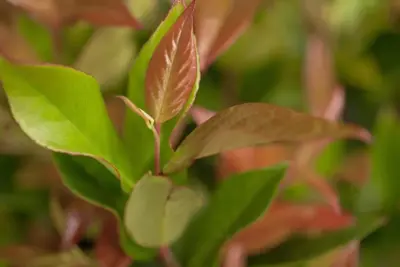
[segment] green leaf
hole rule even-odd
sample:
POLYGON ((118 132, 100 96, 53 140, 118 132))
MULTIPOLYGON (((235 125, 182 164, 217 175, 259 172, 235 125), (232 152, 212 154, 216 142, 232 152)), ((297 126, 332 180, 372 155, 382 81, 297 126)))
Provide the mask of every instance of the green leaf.
POLYGON ((374 144, 372 150, 372 176, 367 185, 363 187, 358 203, 358 209, 361 211, 370 211, 385 210, 391 212, 397 212, 398 208, 400 184, 398 166, 398 160, 400 153, 400 120, 394 111, 390 110, 386 110, 378 117, 374 132, 374 144))
MULTIPOLYGON (((159 26, 147 43, 142 48, 134 62, 129 74, 129 82, 127 96, 132 103, 139 108, 146 111, 145 104, 145 78, 149 63, 154 52, 161 40, 177 20, 184 10, 184 7, 180 1, 176 1, 163 22, 159 26)), ((129 151, 132 161, 135 162, 134 177, 142 177, 148 169, 151 164, 154 150, 153 135, 147 128, 144 121, 140 117, 135 114, 128 112, 126 116, 124 138, 129 151)))
POLYGON ((54 161, 60 173, 64 183, 69 189, 86 200, 94 204, 116 211, 122 211, 123 205, 119 202, 123 201, 124 194, 121 189, 119 182, 115 176, 105 167, 103 165, 91 158, 79 156, 73 156, 54 152, 53 157, 54 161))
POLYGON ((220 112, 198 127, 190 134, 186 138, 177 149, 169 163, 163 169, 164 173, 169 174, 187 168, 191 164, 193 160, 226 151, 250 146, 263 145, 275 142, 303 142, 315 139, 328 138, 334 138, 355 137, 365 140, 369 140, 370 136, 364 129, 354 126, 326 120, 309 115, 296 112, 290 109, 285 108, 262 103, 247 103, 231 107, 220 112))
POLYGON ((149 63, 145 81, 146 91, 146 103, 150 114, 158 124, 169 120, 179 114, 179 113, 185 105, 189 98, 197 79, 198 69, 195 37, 193 31, 193 18, 195 3, 197 1, 193 1, 185 10, 163 38, 155 50, 149 63))
POLYGON ((239 174, 233 176, 223 182, 211 198, 208 204, 192 222, 186 230, 184 235, 178 245, 177 250, 178 258, 183 266, 190 267, 197 267, 212 266, 217 260, 219 250, 224 243, 236 233, 257 219, 265 212, 273 198, 277 187, 284 175, 287 166, 281 164, 273 167, 239 174))
POLYGON ((132 166, 108 116, 97 82, 90 76, 67 67, 46 65, 38 66, 17 66, 4 61, 0 61, 0 76, 11 107, 12 114, 24 132, 38 144, 51 150, 68 154, 89 156, 95 158, 103 163, 111 170, 116 172, 121 178, 123 185, 132 187, 135 181, 132 172, 132 166))
POLYGON ((270 264, 278 264, 291 263, 310 260, 314 258, 350 242, 353 240, 361 240, 375 230, 381 226, 383 221, 375 215, 367 214, 359 217, 355 226, 342 230, 328 233, 315 237, 310 238, 298 236, 291 239, 279 246, 265 253, 255 256, 250 257, 248 260, 249 266, 267 266, 270 264))
POLYGON ((121 245, 127 254, 138 260, 144 260, 149 259, 154 255, 154 251, 143 248, 130 239, 126 232, 125 226, 122 224, 123 218, 123 212, 124 206, 129 196, 121 190, 117 178, 105 167, 93 159, 85 157, 74 157, 66 154, 58 153, 53 153, 53 157, 57 167, 60 171, 63 182, 71 191, 85 199, 87 201, 105 208, 109 210, 119 218, 120 236, 120 241, 121 245))
POLYGON ((192 189, 185 187, 175 187, 168 178, 156 176, 147 175, 140 180, 135 187, 126 205, 125 212, 125 224, 128 231, 135 240, 140 244, 146 247, 158 247, 168 245, 178 239, 186 227, 189 221, 202 205, 202 198, 192 189))

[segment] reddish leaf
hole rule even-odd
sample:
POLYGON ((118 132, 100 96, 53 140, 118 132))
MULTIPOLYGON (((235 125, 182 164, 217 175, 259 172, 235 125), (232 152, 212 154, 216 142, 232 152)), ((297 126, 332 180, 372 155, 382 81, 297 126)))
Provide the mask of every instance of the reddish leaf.
POLYGON ((11 61, 19 63, 38 63, 39 61, 38 57, 32 48, 28 44, 24 39, 18 32, 16 21, 16 9, 5 1, 0 1, 0 55, 1 55, 11 61))
POLYGON ((119 235, 117 223, 115 218, 110 214, 109 214, 103 223, 102 229, 96 243, 95 250, 95 254, 100 266, 103 267, 115 266, 116 267, 128 267, 133 261, 127 256, 124 253, 121 249, 119 243, 119 235))
MULTIPOLYGON (((292 148, 288 146, 276 145, 271 145, 263 147, 252 147, 239 149, 225 152, 220 155, 219 159, 217 176, 222 179, 236 173, 248 171, 254 169, 270 166, 282 161, 287 160, 290 158, 292 148)), ((191 114, 197 125, 200 125, 216 114, 216 113, 199 106, 194 106, 191 110, 191 114)))
POLYGON ((345 181, 352 183, 358 186, 361 186, 365 184, 370 176, 371 168, 371 159, 369 155, 366 151, 357 151, 356 153, 352 154, 346 158, 344 163, 341 168, 338 172, 338 178, 345 181))
POLYGON ((77 200, 70 204, 65 213, 65 225, 64 230, 62 236, 62 243, 61 247, 64 249, 68 249, 70 248, 80 241, 86 232, 87 229, 90 225, 95 219, 97 209, 92 205, 81 200, 77 200))
POLYGON ((170 173, 178 171, 187 167, 191 164, 193 160, 230 150, 246 147, 281 142, 295 143, 328 138, 343 138, 348 137, 357 138, 362 140, 369 141, 370 135, 367 131, 357 126, 340 123, 332 122, 305 114, 299 113, 289 109, 262 103, 246 103, 229 108, 218 113, 203 124, 198 127, 183 141, 174 154, 171 160, 164 168, 164 173, 170 173))
POLYGON ((271 206, 267 213, 260 219, 237 234, 225 245, 224 250, 228 248, 233 244, 240 244, 245 248, 246 254, 256 254, 267 249, 270 249, 278 245, 287 239, 294 233, 306 233, 322 231, 331 231, 344 228, 350 226, 353 222, 352 216, 345 214, 340 216, 328 207, 317 205, 297 205, 284 202, 274 202, 271 206))
POLYGON ((359 265, 359 241, 353 241, 340 251, 340 253, 334 261, 331 267, 358 267, 359 265))
POLYGON ((308 103, 312 114, 320 117, 326 109, 326 107, 330 101, 335 84, 333 69, 333 64, 329 47, 327 43, 320 36, 314 35, 310 35, 308 39, 305 66, 305 80, 308 103))
POLYGON ((202 69, 206 68, 210 64, 236 40, 247 28, 251 23, 257 9, 261 5, 261 0, 250 0, 246 1, 240 0, 230 0, 232 3, 232 8, 230 12, 227 16, 224 23, 219 32, 218 35, 209 51, 206 63, 203 59, 202 69))
POLYGON ((230 12, 234 1, 230 0, 221 0, 217 1, 211 0, 197 0, 197 4, 195 14, 195 33, 198 47, 201 69, 207 64, 207 59, 210 52, 225 22, 226 17, 230 12))
POLYGON ((240 244, 233 244, 228 248, 225 256, 224 267, 246 267, 246 257, 244 249, 240 244))
POLYGON ((82 20, 97 25, 102 26, 106 25, 135 27, 136 28, 140 26, 139 22, 130 14, 129 10, 122 0, 43 0, 39 3, 35 1, 25 0, 8 0, 13 4, 22 8, 33 16, 53 29, 59 29, 67 24, 82 20))
POLYGON ((175 23, 163 38, 156 49, 150 61, 146 75, 145 85, 146 89, 146 103, 150 114, 157 123, 162 123, 176 116, 188 101, 195 84, 198 73, 196 43, 193 33, 193 15, 196 1, 192 1, 175 23))
POLYGON ((193 106, 191 109, 191 114, 195 123, 198 125, 200 125, 208 120, 215 115, 215 112, 211 111, 199 106, 193 106))

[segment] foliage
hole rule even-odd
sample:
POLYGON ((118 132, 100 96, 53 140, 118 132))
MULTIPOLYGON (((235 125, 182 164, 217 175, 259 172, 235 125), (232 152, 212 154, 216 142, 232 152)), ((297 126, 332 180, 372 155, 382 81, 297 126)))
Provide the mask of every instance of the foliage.
POLYGON ((397 266, 399 243, 397 235, 399 192, 397 157, 399 146, 400 126, 399 59, 397 55, 399 6, 396 1, 336 1, 192 0, 186 1, 112 0, 46 0, 39 4, 24 0, 0 0, 0 83, 3 90, 0 105, 0 171, 0 216, 0 265, 9 266, 141 266, 194 267, 217 266, 241 267, 270 266, 397 266))

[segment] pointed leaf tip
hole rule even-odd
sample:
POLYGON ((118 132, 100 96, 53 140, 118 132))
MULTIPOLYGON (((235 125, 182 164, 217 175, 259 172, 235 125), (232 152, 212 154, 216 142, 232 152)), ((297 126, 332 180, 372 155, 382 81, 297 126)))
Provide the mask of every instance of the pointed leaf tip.
POLYGON ((366 131, 357 126, 334 122, 320 118, 297 112, 293 110, 277 106, 261 103, 247 103, 231 107, 220 112, 198 127, 190 134, 186 138, 177 149, 170 161, 164 168, 164 173, 173 173, 189 166, 193 160, 226 151, 245 147, 261 145, 280 142, 299 143, 318 139, 331 138, 344 138, 349 137, 368 141, 369 136, 366 131))
POLYGON ((156 122, 162 123, 176 116, 186 104, 196 83, 198 72, 197 51, 195 38, 193 32, 193 17, 195 1, 192 1, 175 23, 163 38, 154 52, 149 64, 145 79, 146 97, 146 104, 150 113, 156 122))

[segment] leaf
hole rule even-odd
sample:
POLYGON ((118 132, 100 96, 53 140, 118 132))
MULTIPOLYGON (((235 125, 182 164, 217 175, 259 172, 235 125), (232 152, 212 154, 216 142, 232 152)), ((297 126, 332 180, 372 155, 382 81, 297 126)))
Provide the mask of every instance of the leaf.
POLYGON ((110 210, 122 211, 121 202, 123 202, 124 196, 118 181, 112 173, 105 167, 101 164, 93 159, 80 156, 72 156, 60 153, 53 153, 53 158, 56 165, 60 172, 64 184, 75 194, 96 205, 104 207, 110 210))
POLYGON ((77 21, 82 20, 98 26, 110 25, 115 26, 119 26, 140 27, 139 22, 130 14, 129 10, 122 0, 78 0, 74 1, 66 0, 45 0, 38 4, 28 0, 10 0, 11 3, 25 10, 34 17, 53 28, 58 28, 77 21))
POLYGON ((196 1, 192 1, 192 3, 188 6, 175 23, 164 36, 155 50, 149 63, 145 81, 146 91, 146 103, 150 114, 157 123, 162 123, 176 116, 186 103, 189 98, 197 78, 196 43, 193 31, 193 15, 196 1))
POLYGON ((196 192, 186 187, 174 187, 172 183, 165 177, 147 175, 140 180, 135 187, 125 207, 125 224, 129 234, 140 244, 146 247, 159 247, 167 245, 175 241, 179 238, 189 221, 202 205, 202 200, 196 192))
POLYGON ((23 37, 18 30, 17 17, 16 9, 5 1, 0 1, 0 55, 5 57, 14 62, 25 63, 35 63, 39 62, 39 57, 32 48, 23 37))
POLYGON ((307 50, 305 64, 305 85, 307 89, 306 95, 311 113, 318 116, 322 115, 326 109, 326 107, 331 101, 331 97, 335 84, 331 50, 328 43, 320 36, 314 34, 310 34, 307 41, 307 50))
POLYGON ((124 226, 121 222, 123 219, 123 207, 128 197, 121 189, 118 182, 110 171, 105 167, 93 159, 84 157, 75 157, 65 154, 57 153, 53 153, 54 160, 61 173, 63 181, 69 189, 89 202, 107 209, 114 213, 119 219, 120 243, 126 253, 134 258, 138 260, 151 258, 154 254, 153 250, 146 249, 136 244, 128 237, 124 226))
POLYGON ((362 189, 360 197, 358 201, 358 209, 363 211, 380 210, 390 212, 395 212, 398 208, 400 184, 398 178, 398 161, 397 159, 400 152, 400 142, 399 138, 400 134, 400 120, 396 113, 392 110, 384 110, 378 117, 374 132, 375 134, 375 140, 371 156, 372 163, 371 170, 371 178, 362 189))
POLYGON ((12 110, 12 114, 24 132, 38 144, 53 151, 78 155, 90 156, 102 162, 119 176, 124 186, 130 186, 134 184, 132 173, 132 167, 127 157, 123 146, 118 137, 108 116, 97 82, 91 77, 82 73, 66 67, 45 65, 39 66, 16 66, 0 60, 0 76, 12 110))
POLYGON ((104 89, 108 89, 108 87, 114 86, 124 78, 129 68, 131 61, 135 54, 135 47, 132 38, 132 32, 130 29, 120 28, 107 28, 97 30, 85 46, 74 64, 74 68, 91 75, 97 80, 104 89))
POLYGON ((284 242, 290 236, 295 233, 301 233, 338 230, 352 225, 353 219, 349 214, 338 214, 329 207, 318 205, 303 205, 288 203, 280 201, 275 201, 264 216, 235 235, 224 245, 224 250, 228 249, 236 244, 241 244, 243 249, 247 255, 256 255, 262 252, 270 249, 284 242))
POLYGON ((197 0, 196 8, 195 13, 195 33, 197 41, 199 53, 200 61, 202 68, 207 62, 207 58, 213 45, 219 34, 222 27, 224 26, 225 20, 231 10, 234 0, 222 0, 218 1, 208 0, 197 0))
POLYGON ((277 187, 283 176, 286 169, 286 165, 278 165, 269 168, 235 175, 224 181, 211 198, 208 204, 192 222, 186 230, 184 235, 178 245, 177 250, 178 258, 183 266, 194 267, 212 266, 218 258, 218 252, 222 245, 233 235, 260 217, 266 210, 274 196, 277 187))
POLYGON ((99 216, 98 211, 95 207, 83 201, 75 201, 68 206, 65 212, 65 227, 62 233, 62 240, 61 247, 66 250, 70 249, 80 241, 93 221, 99 216))
POLYGON ((382 225, 382 220, 377 218, 376 215, 366 214, 358 218, 357 224, 353 227, 342 230, 320 235, 315 237, 306 237, 302 236, 294 237, 278 247, 259 255, 250 257, 248 260, 249 266, 264 266, 270 264, 280 264, 296 262, 310 260, 316 257, 341 246, 345 245, 354 240, 361 240, 382 225))
POLYGON ((120 267, 127 267, 131 265, 132 259, 124 254, 119 245, 119 239, 118 224, 116 220, 113 216, 108 216, 103 221, 100 233, 95 245, 95 252, 96 258, 99 263, 101 267, 113 266, 120 267))
MULTIPOLYGON (((176 1, 170 10, 164 21, 160 24, 147 43, 142 48, 134 62, 129 74, 129 80, 127 96, 132 103, 137 107, 145 111, 145 78, 149 63, 154 52, 161 40, 182 13, 184 9, 184 7, 180 1, 176 1)), ((135 162, 134 177, 140 178, 144 175, 151 163, 154 152, 153 135, 145 126, 146 126, 142 118, 136 115, 128 112, 126 117, 124 137, 126 146, 128 147, 128 151, 132 151, 130 154, 132 162, 135 162)))
POLYGON ((327 121, 323 119, 304 114, 285 108, 262 103, 247 103, 231 107, 220 112, 198 127, 191 133, 186 138, 177 149, 169 162, 164 168, 164 173, 172 173, 188 167, 194 159, 200 158, 226 151, 250 146, 263 145, 275 142, 303 142, 315 139, 328 138, 334 138, 355 137, 364 140, 369 140, 369 133, 364 129, 351 125, 327 121))
POLYGON ((233 43, 237 40, 237 39, 248 27, 251 23, 256 12, 261 3, 261 0, 251 0, 247 1, 237 0, 230 0, 232 7, 229 13, 226 17, 223 25, 219 31, 218 35, 209 51, 210 51, 207 58, 207 62, 203 61, 202 65, 202 69, 204 69, 210 64, 233 43))

